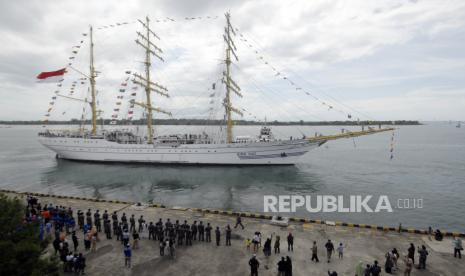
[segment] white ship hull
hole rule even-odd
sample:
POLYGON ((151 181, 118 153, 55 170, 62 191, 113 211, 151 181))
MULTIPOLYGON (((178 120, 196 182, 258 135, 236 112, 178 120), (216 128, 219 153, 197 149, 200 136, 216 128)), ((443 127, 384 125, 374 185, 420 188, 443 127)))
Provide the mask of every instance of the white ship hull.
POLYGON ((155 143, 153 144, 123 144, 102 139, 94 139, 63 137, 39 137, 40 143, 57 153, 58 158, 84 161, 107 162, 148 163, 171 164, 198 164, 221 165, 291 165, 297 163, 300 157, 305 154, 310 150, 319 146, 325 142, 310 142, 306 140, 295 140, 264 142, 258 142, 223 144, 182 144, 175 146, 155 143))

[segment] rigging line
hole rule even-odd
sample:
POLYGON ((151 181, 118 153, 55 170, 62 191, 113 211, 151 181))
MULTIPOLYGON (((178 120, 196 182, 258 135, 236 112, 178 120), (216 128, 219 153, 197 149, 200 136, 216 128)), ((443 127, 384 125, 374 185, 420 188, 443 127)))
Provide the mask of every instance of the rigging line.
MULTIPOLYGON (((326 96, 327 97, 332 99, 335 103, 340 105, 366 117, 374 120, 374 118, 355 109, 345 104, 338 100, 334 97, 324 92, 320 89, 316 91, 312 89, 313 91, 318 92, 326 96)), ((308 84, 309 85, 314 86, 309 82, 307 81, 296 72, 289 68, 281 65, 281 67, 292 73, 298 78, 302 80, 308 84)), ((257 44, 257 48, 259 48, 262 55, 264 51, 262 47, 259 46, 260 43, 255 39, 250 37, 252 35, 249 35, 248 39, 253 41, 257 44)), ((241 42, 245 43, 246 42, 241 40, 241 42)), ((243 38, 245 36, 241 33, 243 38)), ((345 114, 347 113, 345 112, 341 112, 345 114)), ((251 47, 247 47, 245 48, 249 48, 251 47)), ((247 43, 246 46, 248 46, 247 43)))
MULTIPOLYGON (((311 97, 318 102, 326 106, 331 110, 337 111, 338 112, 344 115, 344 116, 348 116, 350 118, 351 115, 343 111, 336 108, 336 109, 334 108, 332 104, 329 104, 321 100, 320 98, 316 97, 308 92, 307 91, 303 91, 306 95, 311 97)), ((286 77, 285 79, 289 81, 290 80, 286 77)), ((294 87, 295 86, 293 82, 291 83, 294 87)), ((296 89, 297 91, 297 88, 296 89)))
MULTIPOLYGON (((173 118, 176 115, 176 113, 175 114, 173 114, 173 118)), ((139 71, 137 69, 133 71, 139 71)), ((140 95, 140 93, 137 93, 137 95, 140 95)), ((135 117, 133 113, 133 117, 135 117)), ((125 101, 125 103, 127 102, 125 101)), ((126 115, 128 115, 126 114, 126 115)), ((171 90, 171 89, 170 89, 171 90)), ((137 97, 137 96, 136 96, 137 97)), ((127 117, 127 116, 126 117, 127 117)))
MULTIPOLYGON (((265 51, 264 52, 263 47, 261 47, 259 42, 253 38, 250 38, 249 36, 249 40, 255 40, 253 41, 257 44, 256 48, 260 50, 260 54, 262 54, 263 55, 265 51)), ((245 48, 251 48, 252 46, 253 45, 244 43, 249 41, 245 38, 242 40, 241 38, 241 42, 247 46, 249 46, 245 48)), ((280 74, 282 73, 278 71, 274 68, 274 67, 269 64, 269 62, 263 62, 267 65, 275 71, 276 71, 280 74)), ((280 66, 289 70, 287 71, 291 71, 296 74, 298 74, 297 73, 286 67, 287 66, 280 66)), ((255 51, 254 55, 258 55, 258 51, 255 51)), ((261 59, 265 61, 261 55, 260 58, 261 59)), ((242 37, 246 37, 242 34, 241 32, 242 37)), ((334 97, 333 99, 337 102, 337 101, 334 97)), ((287 76, 286 79, 288 79, 287 76)), ((326 95, 329 96, 331 95, 326 95)))
MULTIPOLYGON (((203 98, 202 95, 196 95, 198 96, 194 97, 194 100, 190 102, 186 102, 188 101, 183 99, 181 100, 185 103, 183 104, 190 105, 188 104, 192 105, 196 104, 199 100, 199 99, 203 98)), ((183 110, 179 108, 177 112, 173 112, 173 118, 181 114, 182 114, 183 110)), ((182 130, 187 129, 187 126, 185 126, 182 130)), ((168 129, 165 130, 165 131, 166 132, 168 129)))
MULTIPOLYGON (((318 92, 333 100, 332 101, 336 104, 339 105, 344 108, 346 108, 367 118, 371 118, 372 120, 376 120, 371 116, 356 109, 340 101, 333 96, 329 94, 324 92, 320 89, 318 89, 315 87, 308 81, 302 77, 295 71, 287 67, 283 66, 284 68, 296 77, 304 82, 308 85, 312 86, 311 90, 315 92, 318 92)), ((335 109, 333 110, 338 111, 342 114, 349 116, 350 114, 347 113, 347 111, 337 110, 339 109, 335 109)), ((306 88, 307 91, 303 91, 307 94, 308 91, 306 88)))
MULTIPOLYGON (((74 108, 79 108, 81 111, 82 107, 81 105, 75 105, 71 104, 72 107, 71 108, 75 107, 73 106, 78 106, 76 107, 74 108)), ((82 93, 78 95, 82 96, 79 98, 86 98, 84 94, 83 96, 82 93)), ((85 102, 84 106, 87 107, 87 105, 85 102)), ((70 103, 69 101, 66 103, 70 103)), ((81 88, 80 91, 82 92, 81 88)), ((67 110, 66 108, 65 111, 67 110)), ((58 95, 57 93, 56 95, 58 95)))
MULTIPOLYGON (((252 118, 252 122, 253 121, 261 123, 264 123, 264 120, 261 119, 254 114, 254 113, 247 109, 248 110, 244 109, 242 110, 249 115, 251 114, 252 118)), ((278 129, 273 129, 273 131, 281 135, 283 137, 289 136, 287 134, 283 132, 278 129)), ((261 101, 266 105, 272 110, 276 108, 276 107, 272 105, 267 103, 266 101, 261 101)), ((304 135, 304 134, 301 130, 297 128, 300 133, 304 135)), ((263 95, 259 95, 260 98, 264 99, 263 95)), ((290 114, 287 115, 290 116, 290 114)))
MULTIPOLYGON (((205 99, 205 97, 202 92, 202 94, 197 94, 193 102, 191 101, 187 102, 187 100, 182 99, 183 103, 187 105, 194 105, 201 99, 205 99)), ((182 109, 179 110, 173 114, 173 117, 176 117, 183 114, 184 110, 180 110, 182 109)), ((199 118, 207 117, 209 115, 207 111, 206 113, 207 116, 204 115, 206 114, 201 114, 200 113, 199 118)), ((164 76, 164 72, 159 75, 164 76)), ((216 82, 218 82, 219 79, 218 78, 216 82)), ((173 91, 173 89, 171 89, 169 90, 173 91)), ((207 91, 210 91, 208 88, 207 91)), ((217 69, 217 71, 221 71, 219 70, 217 69)), ((175 91, 176 89, 176 88, 174 89, 175 91)), ((193 115, 196 116, 198 115, 193 115)), ((221 69, 220 67, 219 69, 221 69)))
MULTIPOLYGON (((266 94, 262 93, 257 95, 263 100, 261 101, 271 109, 269 110, 275 110, 278 108, 284 115, 285 116, 289 118, 289 121, 292 121, 292 115, 288 111, 284 109, 280 109, 274 104, 273 103, 269 104, 268 101, 269 99, 264 95, 266 94)), ((263 90, 255 83, 252 79, 252 85, 258 90, 263 90)), ((298 126, 293 126, 302 134, 304 134, 300 129, 298 126)), ((250 113, 252 113, 251 111, 250 113)))
MULTIPOLYGON (((338 112, 350 118, 351 118, 351 115, 345 111, 341 110, 338 108, 334 108, 334 103, 329 102, 325 99, 323 99, 312 94, 313 93, 307 92, 309 91, 307 88, 303 89, 299 86, 300 87, 296 86, 296 83, 291 80, 290 79, 287 75, 283 74, 274 67, 267 61, 262 57, 264 56, 260 56, 259 59, 263 60, 265 65, 266 65, 272 69, 278 74, 274 76, 281 75, 285 76, 282 79, 286 80, 286 82, 292 85, 295 89, 296 90, 300 90, 306 94, 306 95, 311 97, 315 100, 321 103, 326 106, 330 109, 338 112)), ((257 56, 258 55, 258 51, 256 51, 257 56)), ((252 46, 251 44, 250 47, 252 46)))
MULTIPOLYGON (((316 115, 309 113, 307 109, 303 108, 300 106, 291 102, 289 102, 299 108, 301 110, 308 115, 312 117, 314 117, 320 120, 324 121, 325 120, 316 115)), ((253 77, 249 77, 249 76, 245 78, 249 78, 259 91, 263 93, 267 93, 258 85, 257 86, 257 82, 253 77)), ((267 89, 272 93, 277 96, 283 99, 285 100, 283 101, 288 101, 289 99, 283 96, 282 96, 277 92, 275 90, 268 87, 267 89)), ((242 72, 243 72, 238 66, 237 68, 238 70, 242 72)), ((275 108, 277 107, 272 107, 275 108)))
MULTIPOLYGON (((376 120, 375 118, 368 114, 364 112, 362 112, 338 100, 331 95, 322 91, 320 90, 322 89, 318 89, 319 92, 328 97, 338 104, 345 107, 346 108, 352 110, 352 111, 361 115, 372 120, 376 120)), ((297 78, 301 79, 301 80, 309 85, 313 86, 310 82, 306 80, 302 77, 296 72, 291 70, 287 70, 294 74, 297 78)), ((314 88, 311 90, 315 91, 314 88)))
MULTIPOLYGON (((260 92, 258 95, 259 98, 263 100, 261 101, 271 109, 269 110, 274 110, 278 109, 282 114, 285 117, 282 119, 286 118, 286 116, 289 121, 293 121, 295 119, 291 116, 293 115, 286 110, 287 109, 282 109, 278 107, 276 107, 276 104, 267 102, 271 99, 268 99, 263 92, 264 91, 260 91, 261 89, 256 84, 252 84, 258 91, 256 92, 260 92)), ((298 126, 294 126, 300 131, 298 132, 302 132, 298 126)))
POLYGON ((89 78, 89 76, 77 69, 70 65, 69 65, 65 67, 70 68, 71 68, 71 69, 87 78, 89 78))
MULTIPOLYGON (((333 96, 325 92, 324 92, 316 87, 311 83, 307 80, 305 79, 295 71, 284 66, 283 68, 287 71, 294 75, 295 77, 299 79, 303 82, 310 86, 312 86, 311 90, 314 91, 318 92, 322 94, 331 99, 335 103, 363 116, 370 119, 375 120, 376 120, 374 117, 358 110, 348 105, 337 99, 333 96)), ((343 113, 346 114, 346 112, 343 113)))
MULTIPOLYGON (((209 108, 210 112, 209 111, 208 118, 210 119, 214 119, 218 117, 219 114, 220 116, 220 120, 223 120, 223 123, 219 126, 221 126, 225 123, 223 115, 223 111, 222 100, 223 99, 226 92, 223 85, 222 84, 221 80, 223 79, 222 74, 224 71, 224 67, 223 69, 224 63, 222 62, 221 61, 218 65, 217 63, 215 75, 218 76, 215 80, 214 85, 215 85, 215 89, 208 90, 211 91, 216 90, 213 92, 213 96, 212 100, 213 100, 215 105, 210 104, 211 107, 209 108)), ((219 128, 219 132, 221 132, 221 129, 219 128)))
MULTIPOLYGON (((321 130, 317 127, 319 126, 309 125, 308 126, 308 127, 317 132, 321 132, 321 130)), ((296 106, 299 109, 305 112, 307 112, 307 110, 298 105, 294 104, 291 101, 290 104, 292 104, 296 106)), ((324 121, 324 119, 322 119, 315 115, 309 115, 316 118, 320 120, 320 121, 324 121)), ((276 92, 270 89, 270 92, 280 97, 280 95, 276 92)), ((258 92, 263 92, 267 93, 264 90, 259 87, 256 88, 261 91, 258 92)), ((294 125, 301 133, 302 131, 298 128, 300 127, 294 125)), ((271 107, 274 108, 276 108, 276 106, 271 107)), ((333 127, 335 128, 335 126, 330 126, 333 127)), ((286 111, 284 110, 284 112, 288 112, 286 111)), ((292 121, 291 119, 290 121, 292 121)))
MULTIPOLYGON (((261 101, 271 109, 269 110, 275 110, 277 109, 276 105, 268 103, 268 101, 269 99, 265 97, 266 96, 262 93, 257 95, 263 100, 261 101)), ((284 116, 288 118, 290 122, 292 120, 293 122, 291 113, 288 112, 284 109, 278 109, 282 112, 280 113, 284 113, 284 116)), ((298 126, 294 125, 293 125, 301 134, 305 135, 305 134, 298 126)), ((254 84, 253 84, 259 91, 260 89, 260 88, 254 84)), ((278 130, 277 132, 281 134, 285 134, 278 130)), ((284 138, 287 135, 283 135, 284 138)), ((251 113, 253 112, 248 111, 251 113)), ((310 127, 312 127, 311 125, 310 127)))

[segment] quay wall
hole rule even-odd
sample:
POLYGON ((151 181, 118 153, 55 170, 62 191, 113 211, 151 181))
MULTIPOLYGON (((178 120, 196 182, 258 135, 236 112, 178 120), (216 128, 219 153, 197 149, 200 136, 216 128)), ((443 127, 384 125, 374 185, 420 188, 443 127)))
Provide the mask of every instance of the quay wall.
MULTIPOLYGON (((323 224, 354 228, 372 229, 373 230, 388 232, 399 232, 398 227, 351 223, 337 221, 328 223, 329 221, 295 217, 289 217, 290 222, 318 224, 323 224)), ((118 200, 95 198, 48 194, 33 192, 22 192, 11 190, 0 189, 0 193, 4 193, 15 194, 23 196, 28 195, 42 197, 46 197, 64 199, 70 199, 94 202, 100 202, 133 205, 138 203, 136 202, 118 200)), ((229 216, 236 216, 240 215, 242 217, 268 220, 272 220, 272 216, 267 214, 247 212, 240 212, 229 210, 223 210, 203 208, 185 208, 182 210, 189 210, 197 212, 229 216)), ((401 232, 423 235, 428 235, 428 231, 423 229, 405 228, 400 229, 401 232)), ((460 237, 465 238, 465 233, 455 232, 451 232, 446 230, 440 229, 446 237, 460 237)), ((148 207, 157 208, 170 208, 172 207, 161 204, 149 204, 148 207)))

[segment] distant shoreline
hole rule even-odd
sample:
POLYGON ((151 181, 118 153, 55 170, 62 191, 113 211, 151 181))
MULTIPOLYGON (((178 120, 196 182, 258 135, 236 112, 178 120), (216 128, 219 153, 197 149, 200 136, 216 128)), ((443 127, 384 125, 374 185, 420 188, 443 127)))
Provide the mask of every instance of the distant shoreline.
MULTIPOLYGON (((343 125, 347 126, 370 125, 423 125, 419 121, 413 120, 397 120, 395 121, 271 121, 266 123, 267 125, 278 126, 293 126, 297 125, 306 126, 324 126, 343 125)), ((225 121, 218 120, 188 119, 155 119, 152 124, 161 125, 223 125, 225 121)), ((0 121, 0 125, 43 125, 44 121, 0 121)), ((80 125, 81 123, 90 124, 90 121, 88 120, 82 122, 78 120, 75 119, 67 121, 48 121, 46 125, 80 125)), ((265 123, 256 121, 235 120, 234 125, 262 125, 265 123)), ((144 125, 146 124, 145 120, 134 120, 130 122, 133 125, 144 125)), ((115 125, 127 125, 130 123, 125 120, 119 120, 115 125)), ((109 126, 111 120, 107 119, 104 119, 104 124, 109 126)), ((98 120, 98 124, 101 124, 102 120, 98 120)))

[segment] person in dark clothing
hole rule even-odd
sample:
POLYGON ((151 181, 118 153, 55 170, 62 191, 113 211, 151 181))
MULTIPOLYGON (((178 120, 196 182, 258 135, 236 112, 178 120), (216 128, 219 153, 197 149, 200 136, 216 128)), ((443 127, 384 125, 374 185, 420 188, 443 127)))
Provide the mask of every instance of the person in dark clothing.
POLYGON ((292 272, 293 270, 292 266, 292 262, 289 256, 286 256, 286 263, 285 268, 286 266, 285 276, 292 276, 292 272))
POLYGON ((412 259, 413 263, 414 263, 415 248, 413 244, 414 243, 410 243, 410 247, 408 249, 408 258, 412 259))
POLYGON ((207 225, 205 229, 206 237, 206 242, 211 242, 211 232, 212 228, 210 224, 211 223, 207 223, 207 225))
POLYGON ((444 240, 443 239, 443 235, 442 233, 438 228, 435 232, 435 240, 440 241, 444 240))
POLYGON ((278 234, 275 239, 274 248, 274 253, 276 254, 280 253, 280 237, 278 234))
POLYGON ((130 227, 129 232, 131 232, 131 233, 135 231, 135 226, 136 222, 135 219, 134 214, 132 214, 129 221, 130 223, 130 227))
POLYGON ((112 221, 116 221, 117 223, 118 219, 117 213, 118 212, 114 211, 111 217, 112 219, 112 221))
POLYGON ((172 227, 172 224, 169 218, 168 218, 165 224, 165 235, 168 236, 170 231, 172 227))
POLYGON ((122 225, 120 222, 115 229, 114 229, 117 240, 117 241, 121 241, 120 240, 122 241, 122 234, 123 234, 122 225))
POLYGON ((328 276, 338 276, 337 272, 336 271, 330 272, 328 269, 328 276))
POLYGON ((241 216, 239 213, 236 219, 236 224, 234 228, 238 228, 237 227, 239 224, 242 228, 243 230, 244 228, 244 227, 241 220, 241 216))
POLYGON ((77 214, 78 214, 78 223, 79 229, 82 229, 84 224, 84 220, 85 220, 84 214, 83 212, 79 210, 77 214))
POLYGON ((77 263, 78 263, 77 265, 79 272, 78 270, 78 274, 85 274, 86 260, 84 256, 83 257, 82 253, 79 253, 79 258, 78 256, 77 263))
POLYGON ((198 226, 199 240, 200 241, 204 241, 205 236, 204 235, 204 226, 202 222, 203 221, 200 221, 198 226))
POLYGON ((287 235, 288 251, 293 251, 294 235, 293 237, 292 233, 289 233, 288 237, 287 235))
POLYGON ((192 232, 189 226, 190 225, 187 225, 186 230, 186 245, 191 246, 192 246, 192 232))
POLYGON ((166 241, 162 240, 161 240, 159 245, 160 247, 160 256, 164 256, 164 253, 166 245, 166 241))
POLYGON ((260 265, 260 264, 256 258, 256 257, 255 253, 252 258, 249 260, 249 264, 251 271, 251 276, 258 276, 258 269, 260 265))
POLYGON ((86 217, 91 217, 92 216, 91 209, 88 209, 87 213, 86 211, 86 217))
POLYGON ((314 240, 313 245, 311 249, 312 251, 312 256, 311 261, 314 261, 319 262, 319 260, 317 254, 318 249, 316 244, 316 240, 315 242, 314 240))
POLYGON ((121 218, 121 221, 123 225, 126 224, 127 224, 127 218, 125 213, 124 212, 121 218))
POLYGON ((109 218, 109 216, 107 210, 105 210, 103 215, 102 216, 103 221, 110 219, 109 218))
POLYGON ((144 228, 145 221, 142 215, 141 215, 139 219, 138 220, 138 231, 139 233, 143 231, 143 226, 144 228))
POLYGON ((55 255, 57 254, 60 248, 60 240, 59 238, 55 238, 53 242, 53 247, 55 251, 55 255))
POLYGON ((91 226, 92 224, 92 219, 90 211, 90 208, 86 214, 86 224, 91 226))
POLYGON ((325 245, 327 252, 327 262, 330 263, 331 257, 332 254, 334 250, 334 246, 332 242, 330 241, 332 240, 328 240, 328 241, 325 245))
POLYGON ((263 251, 265 256, 269 257, 271 254, 271 239, 269 238, 268 237, 264 244, 263 251))
POLYGON ((197 221, 194 221, 194 222, 191 227, 192 236, 193 240, 196 240, 197 238, 198 227, 197 226, 197 221))
POLYGON ((155 230, 156 228, 154 224, 152 223, 154 222, 150 222, 148 228, 149 235, 148 237, 149 241, 151 239, 156 240, 155 230))
POLYGON ((229 225, 227 225, 226 230, 226 246, 231 246, 231 229, 229 225))
MULTIPOLYGON (((183 245, 183 241, 185 237, 185 228, 181 225, 178 229, 177 233, 178 239, 178 246, 179 246, 183 245)), ((187 246, 187 242, 186 240, 186 244, 187 246)))
POLYGON ((74 230, 72 233, 72 239, 75 253, 77 251, 78 245, 78 239, 76 235, 76 233, 74 230))
POLYGON ((371 276, 371 266, 368 264, 367 264, 365 269, 364 272, 364 276, 371 276))
POLYGON ((104 219, 104 231, 106 235, 107 240, 108 239, 112 239, 111 233, 111 229, 110 220, 106 219, 105 221, 104 219))
POLYGON ((97 210, 95 214, 94 212, 94 223, 96 227, 98 232, 101 232, 101 222, 99 210, 97 210))
POLYGON ((379 276, 381 273, 381 268, 378 264, 378 261, 375 260, 373 265, 370 268, 370 272, 372 276, 379 276))
POLYGON ((163 228, 163 224, 162 219, 159 219, 159 221, 155 223, 155 233, 156 239, 160 241, 165 239, 161 239, 161 234, 164 233, 163 228))
POLYGON ((425 245, 421 245, 423 246, 420 248, 418 248, 419 258, 419 264, 418 268, 421 269, 426 269, 426 263, 428 252, 426 249, 425 245))
POLYGON ((219 246, 220 244, 220 239, 221 233, 219 227, 216 227, 215 233, 216 239, 216 245, 219 246))
POLYGON ((179 233, 181 228, 180 226, 182 225, 179 224, 179 220, 176 220, 176 221, 174 225, 174 230, 175 236, 172 238, 176 238, 174 237, 180 234, 179 233))
POLYGON ((162 225, 161 226, 157 226, 157 228, 156 228, 158 232, 158 240, 160 241, 165 240, 165 236, 164 234, 165 232, 162 225))
POLYGON ((278 262, 277 267, 278 265, 278 276, 285 276, 286 268, 286 261, 284 257, 282 257, 282 259, 278 262))
POLYGON ((113 226, 113 235, 115 235, 116 237, 117 233, 118 222, 117 220, 113 220, 112 222, 113 226))
POLYGON ((384 256, 386 257, 385 266, 385 272, 389 274, 391 274, 394 266, 393 255, 389 252, 384 256))

